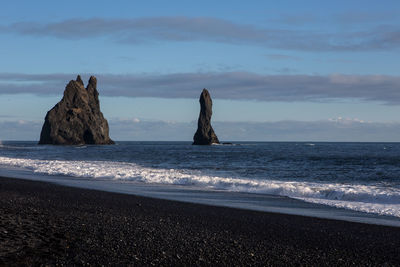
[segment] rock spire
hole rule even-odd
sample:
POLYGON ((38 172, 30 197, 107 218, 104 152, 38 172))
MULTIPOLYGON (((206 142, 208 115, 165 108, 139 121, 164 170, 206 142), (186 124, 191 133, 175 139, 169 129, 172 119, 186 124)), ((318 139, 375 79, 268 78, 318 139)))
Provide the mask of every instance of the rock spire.
POLYGON ((198 122, 198 128, 193 138, 193 145, 210 145, 214 143, 219 143, 218 137, 216 135, 211 125, 212 107, 212 102, 211 97, 207 89, 203 89, 199 99, 200 105, 200 112, 198 122))
POLYGON ((39 144, 68 145, 97 144, 114 144, 109 135, 109 127, 107 121, 100 110, 100 105, 98 97, 97 84, 97 79, 93 76, 90 77, 87 88, 85 88, 81 77, 78 75, 76 80, 71 80, 66 86, 62 100, 55 105, 46 115, 44 124, 42 128, 39 144))

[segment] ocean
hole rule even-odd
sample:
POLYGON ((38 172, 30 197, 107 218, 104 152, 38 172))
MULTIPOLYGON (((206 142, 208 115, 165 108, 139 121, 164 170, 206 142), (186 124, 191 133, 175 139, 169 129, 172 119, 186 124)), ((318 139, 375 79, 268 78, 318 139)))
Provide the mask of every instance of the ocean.
POLYGON ((271 142, 240 142, 229 145, 192 146, 190 142, 119 142, 115 145, 105 146, 58 146, 38 145, 34 142, 3 141, 0 145, 0 175, 10 177, 48 181, 73 186, 184 201, 248 209, 286 213, 380 224, 400 226, 400 143, 379 143, 271 142))

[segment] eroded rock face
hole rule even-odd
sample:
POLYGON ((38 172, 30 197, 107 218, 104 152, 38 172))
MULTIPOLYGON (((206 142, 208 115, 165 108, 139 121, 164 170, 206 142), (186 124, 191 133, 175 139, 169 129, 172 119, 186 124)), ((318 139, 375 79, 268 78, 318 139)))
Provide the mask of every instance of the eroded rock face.
POLYGON ((198 128, 193 138, 193 145, 210 145, 214 143, 219 143, 218 137, 216 135, 211 125, 212 107, 212 101, 209 93, 207 89, 203 89, 199 100, 201 109, 198 121, 198 128))
POLYGON ((62 100, 53 107, 46 115, 44 124, 42 128, 39 144, 68 145, 97 144, 114 144, 109 135, 109 127, 107 121, 100 110, 97 87, 97 79, 93 76, 90 77, 88 85, 86 88, 79 74, 76 80, 71 80, 66 87, 62 100))

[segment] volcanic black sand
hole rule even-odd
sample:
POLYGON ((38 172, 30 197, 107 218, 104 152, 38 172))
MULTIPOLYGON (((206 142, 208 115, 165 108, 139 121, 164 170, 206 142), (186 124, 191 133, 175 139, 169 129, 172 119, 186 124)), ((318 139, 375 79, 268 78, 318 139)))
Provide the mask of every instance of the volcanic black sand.
POLYGON ((192 204, 61 186, 48 183, 5 178, 0 178, 0 265, 152 265, 230 265, 345 265, 400 265, 400 228, 346 222, 330 220, 192 204))

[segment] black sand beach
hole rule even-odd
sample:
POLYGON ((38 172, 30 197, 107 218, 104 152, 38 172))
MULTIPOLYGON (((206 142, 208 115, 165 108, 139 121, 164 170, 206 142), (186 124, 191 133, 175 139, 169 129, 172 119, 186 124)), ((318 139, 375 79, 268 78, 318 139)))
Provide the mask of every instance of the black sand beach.
POLYGON ((0 178, 0 265, 8 265, 148 265, 296 265, 334 265, 338 266, 355 265, 361 266, 378 265, 400 265, 400 228, 346 222, 297 216, 278 214, 192 204, 61 186, 48 183, 6 178, 0 178))

